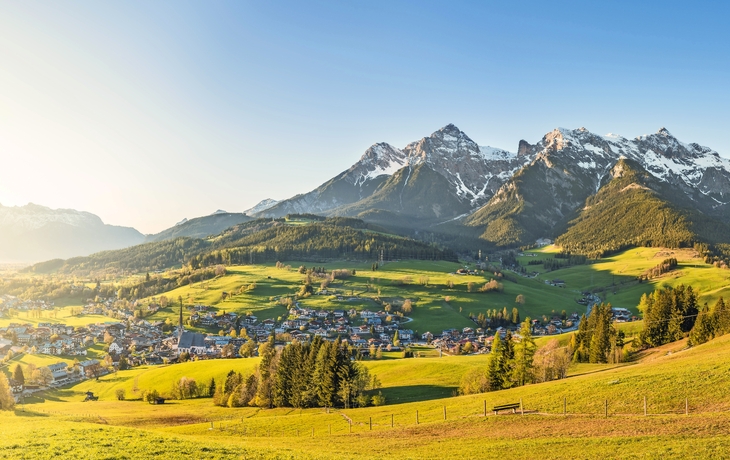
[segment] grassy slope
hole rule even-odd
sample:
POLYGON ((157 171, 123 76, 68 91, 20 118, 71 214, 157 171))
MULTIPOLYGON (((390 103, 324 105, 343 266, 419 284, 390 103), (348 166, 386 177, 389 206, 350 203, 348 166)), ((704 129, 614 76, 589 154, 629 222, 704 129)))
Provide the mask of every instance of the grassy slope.
POLYGON ((20 312, 19 316, 12 318, 0 318, 0 327, 7 327, 10 323, 29 324, 35 325, 39 323, 61 323, 73 326, 84 326, 92 324, 116 321, 111 318, 100 315, 83 315, 75 316, 71 315, 71 307, 62 307, 58 309, 55 317, 48 317, 54 312, 50 311, 43 311, 43 316, 40 318, 34 318, 24 312, 20 312))
MULTIPOLYGON (((348 308, 379 310, 380 306, 372 300, 380 288, 380 297, 384 299, 412 298, 416 306, 411 316, 413 320, 408 327, 421 332, 440 332, 443 328, 474 326, 468 318, 470 312, 476 314, 491 309, 511 308, 517 305, 523 317, 547 314, 553 309, 575 311, 581 306, 574 303, 575 294, 564 290, 549 289, 541 282, 512 275, 503 281, 504 293, 467 293, 467 283, 472 282, 481 287, 491 276, 461 276, 449 274, 460 268, 458 264, 447 262, 418 261, 389 262, 374 273, 369 264, 350 262, 323 264, 328 269, 346 268, 356 270, 356 275, 334 285, 334 289, 349 295, 353 289, 363 300, 352 302, 340 302, 332 300, 330 296, 312 296, 300 301, 303 306, 329 309, 348 308), (403 287, 392 283, 409 276, 412 283, 403 287), (514 300, 519 293, 526 297, 526 305, 518 306, 514 300), (427 277, 429 281, 427 286, 418 284, 420 277, 427 277), (449 280, 455 284, 453 290, 447 287, 449 280), (372 284, 373 290, 367 291, 366 284, 372 284), (447 296, 451 298, 450 302, 444 302, 447 296)), ((305 277, 294 270, 301 264, 292 261, 292 270, 283 270, 261 265, 229 267, 227 275, 216 279, 179 288, 164 294, 175 301, 182 295, 183 302, 189 305, 200 303, 214 306, 220 310, 243 312, 250 311, 261 318, 277 317, 285 313, 285 309, 275 302, 269 301, 270 297, 296 293, 305 277), (234 292, 242 285, 247 285, 256 282, 255 290, 221 301, 221 292, 234 292)), ((170 307, 159 312, 150 319, 176 318, 175 308, 170 307)))
MULTIPOLYGON (((540 260, 548 258, 555 249, 554 245, 541 249, 528 251, 539 255, 535 257, 520 257, 518 261, 530 271, 538 267, 542 273, 535 280, 563 279, 566 284, 565 290, 576 292, 586 290, 598 291, 601 298, 617 307, 627 308, 638 314, 636 307, 642 294, 663 286, 690 285, 701 293, 701 301, 713 305, 720 296, 730 297, 730 271, 708 265, 691 250, 675 250, 660 248, 637 248, 628 250, 619 254, 601 259, 589 265, 579 265, 545 273, 541 266, 527 266, 528 260, 540 260), (679 268, 663 276, 640 284, 635 281, 636 277, 659 264, 665 259, 672 257, 678 258, 679 268)), ((548 287, 556 291, 562 288, 548 287)))
MULTIPOLYGON (((720 458, 730 447, 730 417, 723 412, 730 410, 730 396, 727 392, 730 376, 725 370, 730 354, 730 335, 686 351, 681 341, 644 354, 638 363, 607 370, 582 373, 564 380, 479 395, 340 411, 276 409, 272 410, 214 408, 209 399, 175 402, 160 407, 133 401, 100 400, 96 403, 64 402, 63 390, 41 402, 25 405, 36 416, 0 414, 2 456, 16 459, 19 452, 48 458, 49 449, 97 449, 100 443, 108 442, 109 456, 143 457, 140 445, 180 457, 179 445, 200 456, 202 447, 212 449, 206 456, 217 458, 230 455, 335 458, 353 458, 364 455, 373 458, 449 458, 478 457, 496 458, 509 449, 511 458, 619 457, 720 458), (485 399, 488 406, 521 400, 528 411, 543 415, 480 417, 485 399), (568 401, 569 418, 560 416, 564 396, 568 401), (648 397, 648 410, 652 417, 642 417, 644 396, 648 397), (110 440, 128 438, 126 450, 110 440), (603 418, 604 400, 608 400, 610 419, 603 418), (683 415, 685 396, 689 399, 690 416, 683 415), (354 420, 352 436, 344 415, 354 420), (87 438, 86 445, 73 440, 74 435, 87 438), (443 422, 443 405, 447 406, 447 421, 443 422), (418 409, 420 425, 414 424, 418 409), (390 428, 391 414, 396 426, 390 428), (209 431, 211 419, 216 429, 209 431), (105 424, 129 427, 110 427, 105 424)), ((450 368, 455 361, 443 358, 441 366, 427 361, 417 377, 407 368, 419 359, 385 361, 372 364, 387 388, 400 384, 435 381, 461 371, 450 368)), ((210 362, 189 364, 194 366, 212 366, 210 362)))

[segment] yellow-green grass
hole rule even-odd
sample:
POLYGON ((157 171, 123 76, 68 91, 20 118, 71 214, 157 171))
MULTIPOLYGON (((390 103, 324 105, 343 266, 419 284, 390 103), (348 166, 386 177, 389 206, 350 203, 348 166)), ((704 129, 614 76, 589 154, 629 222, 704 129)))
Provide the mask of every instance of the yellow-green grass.
MULTIPOLYGON (((36 416, 2 415, 2 430, 7 436, 0 437, 3 454, 33 451, 43 456, 55 440, 47 434, 54 434, 67 444, 83 450, 85 445, 70 440, 72 428, 88 441, 106 442, 116 436, 146 445, 149 439, 164 439, 154 451, 164 453, 176 448, 168 444, 189 445, 190 452, 200 452, 201 447, 229 449, 228 455, 244 455, 237 449, 252 448, 246 455, 274 455, 323 458, 427 458, 502 457, 507 450, 511 458, 617 458, 688 458, 721 458, 730 446, 728 435, 730 398, 726 391, 730 378, 726 369, 730 351, 730 336, 684 351, 683 341, 649 352, 636 364, 605 370, 584 368, 584 372, 568 379, 485 394, 399 404, 371 408, 330 411, 319 409, 229 409, 213 407, 209 399, 170 402, 160 407, 137 401, 100 400, 94 403, 64 402, 62 397, 24 406, 36 416), (494 405, 522 401, 528 415, 492 416, 490 409, 494 405), (643 416, 643 396, 647 397, 648 418, 643 416), (562 417, 564 397, 567 401, 568 417, 562 417), (44 441, 38 442, 37 432, 45 428, 44 441), (690 415, 684 415, 686 397, 690 415), (603 418, 607 400, 609 417, 603 418), (483 417, 485 400, 489 416, 483 417), (114 428, 106 424, 135 428, 114 428), (98 423, 92 431, 91 420, 98 423), (353 421, 351 434, 348 418, 353 421)), ((368 364, 374 370, 379 369, 385 381, 416 380, 406 369, 398 378, 393 362, 411 366, 415 359, 368 364)), ((142 456, 133 445, 126 455, 133 458, 142 456)), ((448 374, 451 363, 443 358, 442 374, 448 374)), ((111 441, 107 452, 123 455, 111 441)), ((213 449, 206 457, 223 456, 213 449)))
MULTIPOLYGON (((602 299, 617 307, 627 308, 638 314, 637 305, 642 294, 650 292, 659 287, 674 286, 681 284, 690 285, 701 293, 701 302, 715 303, 720 296, 730 297, 730 270, 722 269, 706 264, 692 249, 634 248, 615 255, 598 260, 586 265, 578 265, 540 274, 536 279, 542 281, 556 279, 565 280, 565 288, 547 286, 555 290, 564 289, 576 292, 587 291, 596 291, 602 299), (672 257, 678 259, 679 266, 676 270, 644 283, 638 283, 637 278, 666 259, 672 257)), ((530 251, 538 254, 551 255, 548 247, 530 251)), ((532 258, 524 257, 520 260, 524 266, 532 258)))
MULTIPOLYGON (((33 312, 20 311, 18 315, 12 318, 0 318, 0 327, 6 327, 12 323, 37 325, 39 323, 61 323, 76 327, 79 326, 86 326, 90 324, 109 322, 115 321, 114 319, 100 315, 72 315, 72 306, 57 308, 54 312, 53 310, 41 311, 41 318, 33 317, 33 312)), ((76 305, 77 308, 81 306, 76 305)))
MULTIPOLYGON (((74 362, 73 358, 40 354, 23 354, 15 357, 2 365, 2 371, 6 373, 9 376, 15 368, 17 364, 20 364, 22 368, 26 368, 31 363, 38 367, 46 366, 57 363, 64 362, 71 366, 74 362)), ((84 359, 86 358, 81 358, 80 361, 84 359)))
MULTIPOLYGON (((572 312, 582 307, 575 303, 576 293, 551 288, 540 282, 510 274, 502 281, 505 291, 486 293, 468 292, 468 284, 473 283, 477 287, 491 279, 491 274, 462 276, 453 274, 461 265, 455 263, 427 261, 389 262, 373 273, 369 264, 350 262, 323 264, 328 269, 343 268, 356 271, 356 275, 333 284, 332 288, 348 297, 353 293, 358 297, 357 301, 337 301, 335 297, 314 295, 300 300, 300 304, 306 307, 330 309, 349 308, 377 310, 383 308, 375 299, 387 302, 411 298, 415 305, 408 327, 422 333, 427 331, 438 332, 445 328, 475 326, 468 318, 469 313, 478 314, 487 310, 519 307, 522 317, 536 317, 565 309, 572 312), (519 293, 527 299, 523 306, 514 302, 519 293), (455 287, 448 288, 450 281, 455 287)), ((200 304, 211 305, 220 310, 242 313, 250 311, 261 318, 277 318, 286 313, 286 309, 270 298, 294 294, 301 286, 305 276, 295 271, 301 263, 293 262, 291 270, 259 265, 229 267, 226 275, 215 279, 179 288, 163 294, 175 302, 181 297, 186 305, 200 304), (236 293, 240 287, 255 284, 257 286, 251 291, 222 300, 222 292, 236 293)), ((154 314, 150 319, 175 319, 177 314, 175 305, 154 314)))
POLYGON ((198 425, 188 434, 136 428, 108 426, 102 423, 77 422, 60 420, 55 416, 20 414, 0 414, 3 435, 0 439, 0 458, 38 458, 42 459, 61 458, 209 458, 213 459, 234 458, 261 459, 318 458, 322 459, 343 458, 351 459, 374 458, 432 459, 455 458, 504 458, 506 454, 512 459, 610 458, 723 458, 730 444, 727 433, 730 420, 725 414, 706 417, 650 417, 625 420, 573 417, 491 417, 369 432, 328 434, 327 428, 316 430, 313 438, 305 426, 284 436, 243 436, 243 430, 234 426, 211 430, 204 424, 198 425))

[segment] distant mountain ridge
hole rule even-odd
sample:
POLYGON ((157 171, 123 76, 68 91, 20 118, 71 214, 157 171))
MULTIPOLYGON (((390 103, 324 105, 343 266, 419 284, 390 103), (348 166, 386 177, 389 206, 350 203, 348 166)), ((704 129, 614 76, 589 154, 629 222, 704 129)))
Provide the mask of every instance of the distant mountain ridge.
POLYGON ((378 143, 371 146, 353 166, 310 192, 282 201, 257 215, 261 217, 279 217, 293 213, 306 213, 357 216, 359 212, 371 211, 375 209, 427 220, 432 223, 444 218, 456 216, 486 202, 513 173, 529 161, 528 157, 496 148, 479 146, 452 123, 426 137, 399 149, 386 143, 378 143), (401 206, 392 206, 396 202, 400 203, 403 189, 409 185, 421 190, 436 186, 443 192, 443 200, 431 192, 426 196, 413 196, 401 206), (425 184, 413 184, 408 172, 417 169, 422 173, 413 180, 426 180, 425 184), (387 180, 395 178, 398 172, 402 178, 399 189, 387 180), (389 203, 383 208, 374 208, 363 200, 368 200, 372 203, 389 203), (441 178, 429 174, 426 169, 438 174, 441 178), (430 208, 433 212, 423 213, 430 208))
POLYGON ((224 230, 235 225, 253 220, 253 219, 244 213, 228 213, 220 210, 210 215, 182 221, 172 227, 153 235, 149 235, 145 238, 145 242, 150 242, 161 241, 180 237, 203 238, 221 233, 224 230))
POLYGON ((611 180, 611 170, 623 158, 636 162, 636 167, 675 190, 666 200, 684 209, 694 207, 698 212, 693 217, 724 223, 730 223, 730 162, 708 147, 679 141, 665 127, 652 134, 629 139, 616 135, 598 136, 584 128, 572 129, 558 128, 548 133, 536 144, 521 140, 516 153, 492 147, 481 147, 452 123, 428 136, 398 149, 385 142, 372 145, 353 166, 311 191, 280 202, 257 215, 261 217, 279 217, 292 213, 308 213, 332 216, 351 216, 416 234, 425 231, 477 237, 500 248, 529 244, 542 237, 555 238, 566 231, 584 206, 586 201, 611 180))
POLYGON ((144 241, 144 235, 133 228, 107 225, 97 216, 91 213, 67 209, 54 209, 30 203, 24 206, 7 207, 0 205, 0 262, 27 263, 57 258, 66 258, 86 255, 105 250, 118 249, 138 244, 144 241))
POLYGON ((545 135, 541 141, 534 145, 521 141, 520 152, 533 158, 531 162, 512 177, 501 187, 488 203, 473 213, 464 221, 467 226, 482 228, 482 238, 498 245, 530 244, 540 237, 556 237, 568 228, 569 222, 584 205, 587 199, 598 192, 611 178, 611 169, 623 158, 632 160, 657 180, 674 188, 673 200, 682 202, 685 208, 689 203, 701 213, 721 222, 729 223, 728 203, 730 199, 730 161, 719 156, 717 152, 697 144, 686 144, 679 141, 663 128, 655 134, 630 140, 616 135, 598 136, 583 128, 571 130, 559 128, 545 135))

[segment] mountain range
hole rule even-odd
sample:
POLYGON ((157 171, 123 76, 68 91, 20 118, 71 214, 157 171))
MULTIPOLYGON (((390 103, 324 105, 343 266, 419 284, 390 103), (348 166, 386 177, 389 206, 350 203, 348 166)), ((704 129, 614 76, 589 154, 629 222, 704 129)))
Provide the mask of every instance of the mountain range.
POLYGON ((133 229, 105 226, 98 217, 77 211, 51 210, 33 205, 20 208, 0 208, 0 232, 23 244, 6 244, 0 248, 0 259, 23 260, 87 254, 92 251, 179 237, 204 238, 254 218, 279 218, 294 214, 312 214, 330 217, 354 217, 406 236, 464 247, 477 240, 497 248, 529 245, 541 238, 555 238, 575 250, 600 254, 641 241, 645 243, 660 242, 653 230, 647 234, 628 230, 644 228, 641 218, 665 219, 670 233, 680 245, 700 241, 708 243, 730 243, 730 234, 725 231, 730 220, 730 162, 708 147, 679 141, 666 129, 631 139, 612 134, 601 136, 584 129, 554 129, 534 144, 521 140, 514 151, 479 145, 451 123, 429 135, 400 148, 384 143, 373 144, 351 167, 311 191, 280 201, 267 199, 243 213, 220 212, 182 222, 158 234, 144 237, 133 229), (617 229, 611 237, 595 228, 610 220, 617 229), (671 214, 637 213, 636 209, 652 210, 663 209, 671 214), (45 238, 57 242, 49 245, 41 241, 45 238))
POLYGON ((399 149, 386 143, 372 145, 353 166, 310 192, 282 201, 254 216, 261 217, 280 217, 290 213, 305 213, 355 217, 395 228, 408 229, 415 233, 426 231, 474 235, 497 246, 527 245, 543 237, 554 238, 562 234, 579 215, 589 197, 598 193, 613 177, 611 171, 621 159, 631 160, 632 164, 672 190, 662 196, 676 207, 692 209, 711 222, 727 223, 730 219, 730 162, 708 147, 681 142, 663 127, 654 134, 629 139, 613 134, 601 136, 582 128, 572 130, 559 128, 548 133, 536 144, 521 140, 515 153, 491 147, 480 146, 454 125, 450 124, 428 136, 399 149))
POLYGON ((54 209, 30 203, 24 206, 7 207, 0 205, 0 261, 4 263, 22 263, 59 258, 66 258, 94 253, 99 251, 127 247, 144 242, 144 235, 132 228, 104 224, 100 218, 94 214, 68 209, 54 209))

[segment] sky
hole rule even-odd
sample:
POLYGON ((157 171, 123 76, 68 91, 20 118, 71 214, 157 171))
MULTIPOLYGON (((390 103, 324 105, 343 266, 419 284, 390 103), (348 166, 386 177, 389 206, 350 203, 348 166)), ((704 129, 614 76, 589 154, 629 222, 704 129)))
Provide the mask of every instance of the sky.
POLYGON ((730 54, 729 2, 608 2, 314 1, 302 2, 194 1, 29 1, 0 1, 0 204, 13 207, 31 202, 54 208, 70 208, 96 213, 108 224, 132 226, 145 233, 157 233, 182 219, 210 214, 218 209, 239 213, 266 198, 283 199, 311 190, 352 165, 376 141, 402 147, 452 122, 479 144, 515 151, 521 138, 534 144, 555 127, 584 128, 599 134, 616 133, 629 138, 666 128, 682 141, 707 145, 729 158, 730 54))

